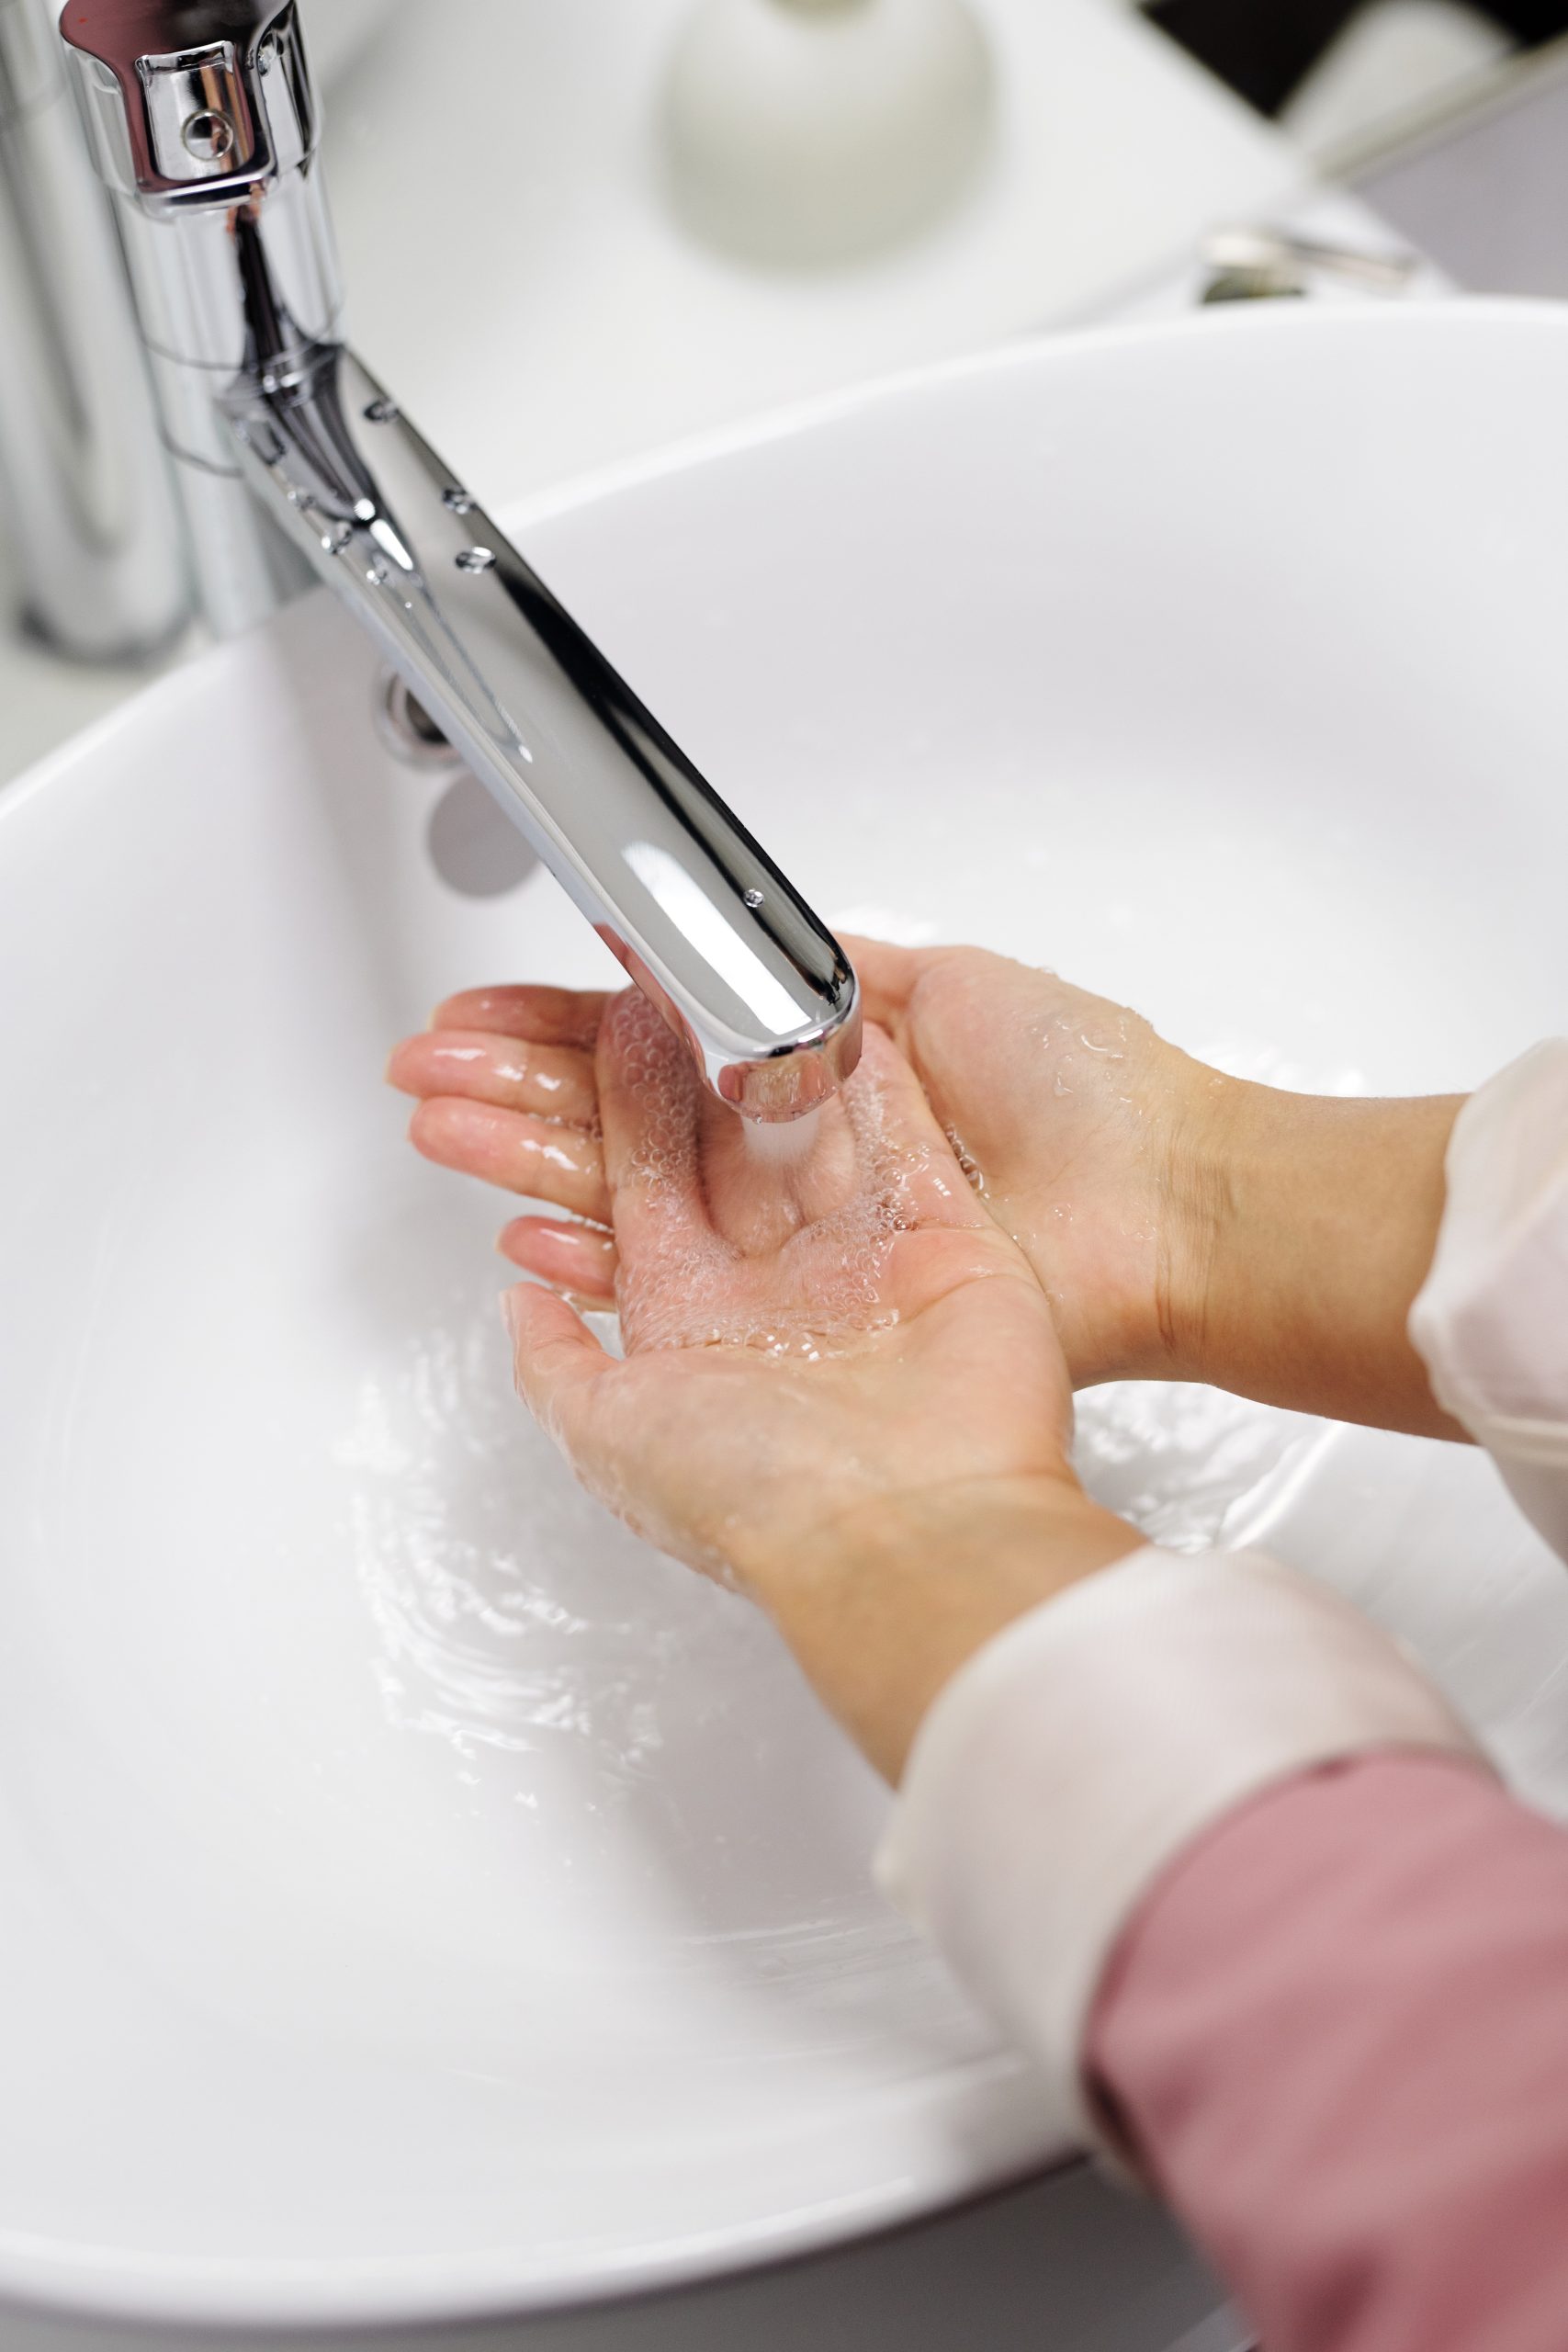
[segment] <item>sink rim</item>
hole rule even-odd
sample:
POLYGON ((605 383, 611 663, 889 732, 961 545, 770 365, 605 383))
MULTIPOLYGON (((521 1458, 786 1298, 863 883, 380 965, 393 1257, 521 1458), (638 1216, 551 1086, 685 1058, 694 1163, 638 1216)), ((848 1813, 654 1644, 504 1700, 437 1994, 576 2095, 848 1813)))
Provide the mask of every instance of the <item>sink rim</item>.
MULTIPOLYGON (((1525 325, 1560 335, 1568 330, 1568 304, 1542 297, 1459 293, 1314 306, 1310 300, 1228 305, 1171 316, 1055 329, 945 359, 893 370, 679 438, 500 504, 499 519, 518 543, 531 528, 728 458, 792 440, 871 408, 916 397, 931 389, 1036 368, 1043 372, 1106 351, 1227 337, 1355 335, 1375 340, 1456 330, 1462 335, 1483 334, 1495 325, 1525 325)), ((331 591, 317 585, 294 605, 236 639, 206 647, 142 685, 0 786, 0 823, 38 792, 58 786, 86 753, 230 660, 288 626, 290 615, 331 591)))

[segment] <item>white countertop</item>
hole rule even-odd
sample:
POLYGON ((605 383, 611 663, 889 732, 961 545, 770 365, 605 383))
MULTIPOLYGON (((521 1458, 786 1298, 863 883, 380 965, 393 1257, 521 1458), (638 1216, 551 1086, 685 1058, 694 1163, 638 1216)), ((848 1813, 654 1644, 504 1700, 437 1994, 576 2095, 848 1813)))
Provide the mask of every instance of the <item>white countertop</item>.
POLYGON ((1118 0, 975 0, 993 48, 1000 103, 994 153, 968 197, 935 231, 884 258, 833 271, 771 272, 727 259, 694 242, 662 197, 657 121, 663 65, 689 0, 458 0, 455 42, 447 12, 415 1, 329 117, 333 184, 356 340, 492 500, 505 499, 672 439, 861 378, 962 351, 1083 312, 1182 247, 1213 219, 1269 205, 1303 175, 1280 137, 1118 0), (413 156, 419 187, 392 158, 413 156))

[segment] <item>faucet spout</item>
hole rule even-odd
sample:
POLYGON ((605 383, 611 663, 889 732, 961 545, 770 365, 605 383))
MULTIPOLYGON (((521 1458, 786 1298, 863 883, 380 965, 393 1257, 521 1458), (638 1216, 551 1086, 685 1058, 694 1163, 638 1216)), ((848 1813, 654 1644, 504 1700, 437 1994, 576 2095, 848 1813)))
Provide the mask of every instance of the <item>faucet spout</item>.
POLYGON ((208 555, 197 573, 229 586, 235 625, 278 601, 305 565, 326 580, 524 832, 631 976, 685 1038, 709 1087, 751 1118, 790 1119, 823 1102, 853 1070, 860 1049, 859 990, 848 961, 828 930, 659 720, 339 334, 337 276, 319 168, 316 113, 293 0, 69 0, 61 30, 78 56, 96 156, 126 212, 127 248, 165 423, 208 555))
POLYGON ((229 413, 244 474, 258 497, 312 560, 524 831, 626 969, 687 1040, 708 1083, 724 1099, 757 1118, 789 1118, 824 1100, 852 1069, 860 1042, 854 978, 831 936, 615 667, 352 352, 341 345, 318 349, 266 391, 253 384, 230 392, 229 413))

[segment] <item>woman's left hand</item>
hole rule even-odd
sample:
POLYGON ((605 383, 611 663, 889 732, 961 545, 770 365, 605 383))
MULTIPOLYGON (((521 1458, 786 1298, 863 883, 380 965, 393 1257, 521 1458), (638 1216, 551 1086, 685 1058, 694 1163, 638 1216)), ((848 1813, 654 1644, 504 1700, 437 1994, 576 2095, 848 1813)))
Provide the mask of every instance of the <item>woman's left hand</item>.
MULTIPOLYGON (((491 1032, 444 1026, 399 1048, 389 1074, 422 1099, 413 1140, 446 1164, 525 1190, 542 1154, 558 1199, 568 1170, 581 1174, 581 1210, 613 1228, 626 1357, 612 1357, 555 1290, 524 1283, 506 1295, 520 1390, 589 1487, 650 1542, 705 1571, 736 1580, 773 1612, 820 1692, 892 1778, 935 1690, 990 1634, 1069 1581, 1134 1547, 1134 1532, 1084 1498, 1068 1464, 1072 1391, 1046 1300, 1021 1255, 976 1200, 908 1068, 882 1032, 869 1031, 861 1069, 798 1153, 788 1136, 754 1138, 701 1088, 688 1056, 645 1000, 509 990, 458 1009, 497 1008, 531 1033, 510 1058, 491 1032)), ((502 1248, 547 1282, 596 1291, 575 1269, 606 1237, 533 1217, 508 1227, 502 1248)))

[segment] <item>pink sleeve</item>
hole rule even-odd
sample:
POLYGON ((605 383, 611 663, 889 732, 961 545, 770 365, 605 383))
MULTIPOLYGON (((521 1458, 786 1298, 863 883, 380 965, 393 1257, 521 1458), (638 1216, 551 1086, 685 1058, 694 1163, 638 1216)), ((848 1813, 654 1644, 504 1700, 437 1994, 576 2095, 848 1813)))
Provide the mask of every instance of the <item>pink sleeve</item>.
POLYGON ((1383 1755, 1308 1772, 1236 1809, 1167 1869, 1121 1939, 1096 2000, 1086 2048, 1089 2086, 1122 2140, 1219 2267, 1270 2352, 1563 2352, 1568 2344, 1568 1838, 1478 1773, 1448 1760, 1383 1755))

